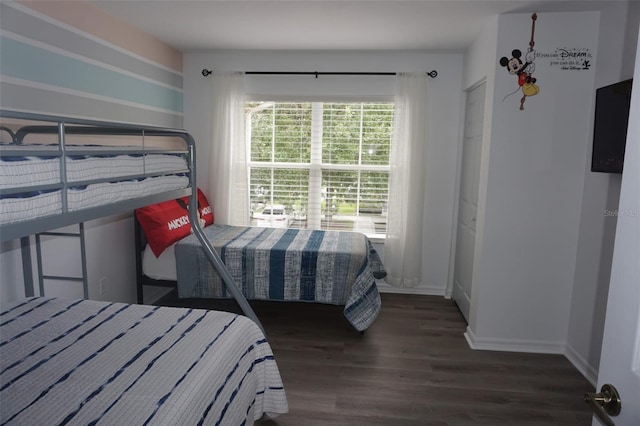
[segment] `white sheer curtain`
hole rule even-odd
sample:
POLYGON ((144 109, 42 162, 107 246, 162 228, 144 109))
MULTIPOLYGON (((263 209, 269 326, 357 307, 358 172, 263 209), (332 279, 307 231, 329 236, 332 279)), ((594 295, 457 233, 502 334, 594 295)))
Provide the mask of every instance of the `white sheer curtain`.
POLYGON ((212 125, 213 135, 209 165, 209 200, 213 208, 215 223, 243 226, 247 226, 249 222, 249 205, 247 151, 245 137, 245 120, 244 109, 245 105, 244 80, 244 73, 237 72, 213 73, 212 78, 212 125))
POLYGON ((414 287, 419 285, 421 281, 423 210, 425 194, 425 172, 427 137, 427 75, 423 72, 414 74, 408 73, 398 74, 396 78, 396 93, 395 97, 396 111, 393 140, 390 155, 390 177, 387 233, 384 248, 384 262, 387 273, 386 280, 389 284, 400 287, 414 287))

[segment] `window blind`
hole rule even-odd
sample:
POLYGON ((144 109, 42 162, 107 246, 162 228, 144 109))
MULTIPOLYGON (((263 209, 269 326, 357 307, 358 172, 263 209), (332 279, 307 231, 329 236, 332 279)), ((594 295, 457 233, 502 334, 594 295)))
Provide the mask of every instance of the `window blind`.
POLYGON ((284 226, 282 221, 265 220, 261 212, 270 210, 272 206, 283 206, 289 218, 285 226, 302 228, 353 230, 382 238, 386 231, 386 213, 388 197, 389 158, 394 118, 394 103, 271 102, 263 101, 246 103, 248 140, 251 154, 249 168, 252 224, 260 226, 284 226))

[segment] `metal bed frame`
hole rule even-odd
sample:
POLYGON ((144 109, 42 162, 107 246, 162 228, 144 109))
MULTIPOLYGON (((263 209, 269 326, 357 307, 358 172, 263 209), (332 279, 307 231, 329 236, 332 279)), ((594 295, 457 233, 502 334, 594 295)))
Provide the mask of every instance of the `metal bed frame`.
POLYGON ((127 212, 148 205, 189 195, 189 213, 192 229, 209 261, 218 272, 245 315, 254 321, 264 333, 264 328, 217 253, 205 236, 197 216, 197 207, 195 141, 191 135, 185 130, 62 117, 5 110, 0 110, 0 118, 52 123, 56 125, 27 125, 14 132, 3 126, 2 130, 10 134, 15 145, 20 145, 27 134, 41 134, 58 135, 58 150, 25 150, 13 149, 9 151, 0 150, 1 157, 46 155, 60 157, 60 182, 55 184, 11 188, 0 190, 0 195, 17 194, 36 191, 61 190, 62 200, 62 213, 14 223, 0 224, 0 242, 20 239, 25 292, 25 297, 33 297, 34 291, 30 244, 30 236, 47 231, 103 217, 127 212), (146 154, 151 152, 143 147, 138 151, 127 150, 119 152, 113 150, 103 151, 93 148, 81 151, 75 150, 69 154, 66 148, 66 135, 96 135, 177 137, 183 140, 186 147, 183 151, 154 149, 152 153, 181 154, 187 156, 188 170, 175 171, 170 173, 154 173, 69 183, 67 179, 65 164, 68 155, 88 155, 146 154), (189 184, 187 188, 169 191, 69 212, 67 198, 67 189, 73 186, 106 182, 115 182, 154 176, 180 173, 188 174, 189 184))

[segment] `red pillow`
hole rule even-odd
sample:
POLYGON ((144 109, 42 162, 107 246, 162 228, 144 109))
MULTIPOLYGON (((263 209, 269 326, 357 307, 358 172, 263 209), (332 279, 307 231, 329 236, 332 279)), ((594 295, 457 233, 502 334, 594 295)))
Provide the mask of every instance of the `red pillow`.
MULTIPOLYGON (((140 208, 135 211, 136 216, 144 232, 150 247, 153 252, 157 257, 168 247, 190 234, 191 228, 187 207, 189 203, 189 197, 184 197, 181 199, 171 200, 140 208)), ((200 217, 205 220, 205 226, 212 224, 214 219, 212 209, 204 194, 198 188, 198 208, 200 213, 200 217)))
POLYGON ((169 246, 190 234, 191 228, 188 211, 179 204, 177 200, 170 200, 141 208, 136 210, 135 214, 144 232, 150 247, 153 252, 157 257, 169 246))
POLYGON ((214 217, 212 208, 203 192, 198 188, 197 191, 198 207, 200 214, 200 218, 205 220, 205 227, 210 225, 214 223, 214 217))

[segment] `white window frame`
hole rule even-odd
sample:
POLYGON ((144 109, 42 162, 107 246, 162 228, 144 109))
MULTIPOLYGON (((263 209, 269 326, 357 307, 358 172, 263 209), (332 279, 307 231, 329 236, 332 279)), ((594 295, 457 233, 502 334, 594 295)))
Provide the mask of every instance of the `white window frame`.
MULTIPOLYGON (((321 225, 323 214, 320 202, 323 196, 322 179, 323 171, 333 170, 338 171, 373 172, 390 172, 390 165, 372 165, 362 164, 363 134, 361 127, 359 142, 359 164, 340 164, 326 163, 322 162, 323 128, 323 104, 340 103, 362 104, 369 103, 383 103, 394 104, 387 98, 383 99, 355 100, 347 99, 319 101, 299 100, 266 101, 258 108, 263 109, 271 107, 276 103, 297 102, 312 103, 311 153, 309 163, 275 162, 275 138, 272 138, 271 161, 251 161, 251 119, 249 113, 246 114, 246 136, 247 150, 249 154, 248 167, 249 176, 251 176, 251 169, 256 168, 270 170, 271 174, 277 169, 296 169, 307 170, 309 174, 308 191, 308 200, 319 200, 314 203, 309 202, 307 208, 307 229, 321 229, 321 225)), ((386 236, 382 233, 375 233, 373 229, 360 229, 356 227, 355 231, 364 232, 370 239, 383 241, 386 236)), ((356 209, 354 215, 357 221, 362 215, 360 211, 360 173, 358 173, 358 195, 356 199, 356 209)), ((270 191, 270 204, 273 204, 274 184, 272 176, 270 191)), ((254 102, 259 99, 254 99, 247 102, 254 102)), ((254 112, 257 108, 253 108, 254 112)))

